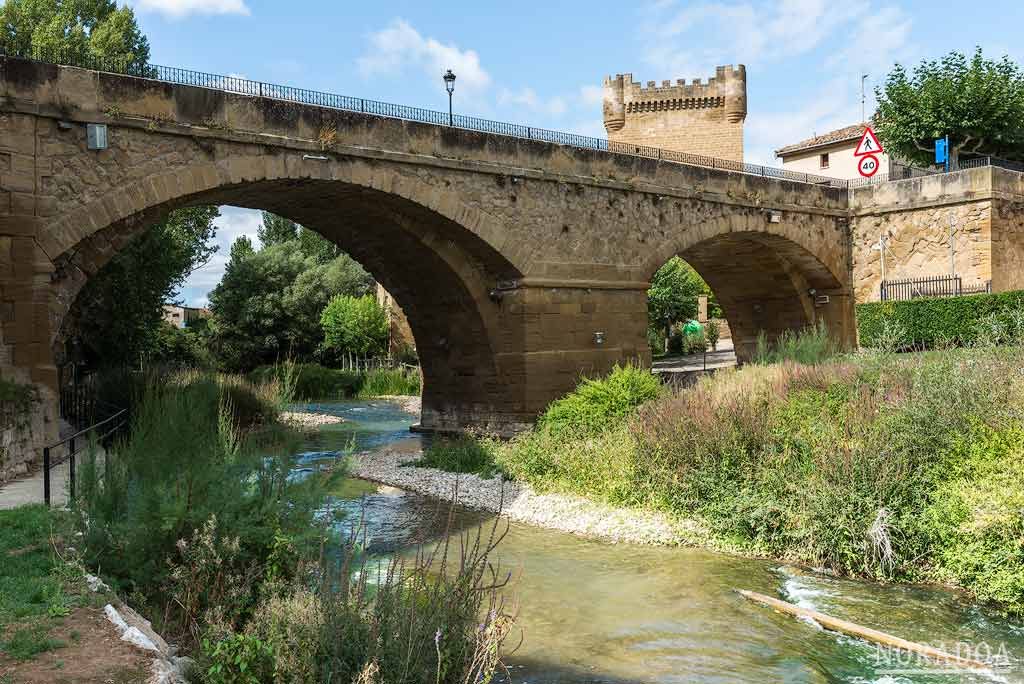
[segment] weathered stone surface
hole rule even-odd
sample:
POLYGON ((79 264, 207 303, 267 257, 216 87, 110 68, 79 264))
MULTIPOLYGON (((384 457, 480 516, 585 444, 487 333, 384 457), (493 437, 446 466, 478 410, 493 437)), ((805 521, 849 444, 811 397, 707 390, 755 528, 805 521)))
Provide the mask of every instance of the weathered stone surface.
MULTIPOLYGON (((648 363, 645 288, 656 269, 677 253, 695 265, 717 293, 741 359, 748 357, 760 330, 772 335, 821 320, 846 345, 854 342, 854 272, 871 270, 863 242, 880 221, 906 221, 910 232, 932 220, 911 215, 950 202, 972 205, 962 215, 969 234, 1019 242, 1021 229, 1001 197, 1019 191, 1008 179, 998 194, 992 191, 993 170, 979 171, 987 195, 948 177, 910 192, 885 187, 862 193, 583 149, 137 79, 0 59, 0 125, 34 141, 0 141, 0 194, 28 214, 0 213, 0 308, 3 372, 24 377, 51 391, 56 385, 53 351, 61 345, 61 327, 82 285, 132 238, 178 206, 221 204, 271 210, 320 232, 359 260, 394 297, 408 319, 423 366, 423 426, 436 429, 474 427, 510 432, 527 425, 550 400, 571 388, 581 373, 598 373, 625 359, 648 363), (86 149, 85 122, 107 122, 111 148, 100 152, 86 149), (999 231, 984 225, 999 216, 999 231)), ((908 233, 908 245, 940 243, 908 233)), ((907 248, 909 265, 919 251, 907 248)))

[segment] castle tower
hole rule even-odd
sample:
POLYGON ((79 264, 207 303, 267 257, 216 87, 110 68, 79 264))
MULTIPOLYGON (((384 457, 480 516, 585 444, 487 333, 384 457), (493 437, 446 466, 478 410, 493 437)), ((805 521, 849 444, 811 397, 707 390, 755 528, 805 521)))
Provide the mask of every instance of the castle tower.
POLYGON ((610 141, 655 147, 743 162, 743 124, 747 113, 745 66, 729 66, 716 67, 716 75, 705 84, 696 78, 690 85, 680 78, 674 85, 668 80, 663 80, 660 87, 650 80, 645 87, 632 79, 632 73, 605 78, 603 108, 604 122, 610 141))

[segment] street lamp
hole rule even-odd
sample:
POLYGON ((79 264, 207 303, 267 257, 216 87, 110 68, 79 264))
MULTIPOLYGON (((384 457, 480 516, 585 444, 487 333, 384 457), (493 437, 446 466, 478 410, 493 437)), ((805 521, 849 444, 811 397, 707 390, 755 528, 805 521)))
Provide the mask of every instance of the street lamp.
POLYGON ((456 76, 451 69, 448 69, 443 76, 445 86, 449 96, 449 126, 453 126, 452 98, 455 84, 456 76))

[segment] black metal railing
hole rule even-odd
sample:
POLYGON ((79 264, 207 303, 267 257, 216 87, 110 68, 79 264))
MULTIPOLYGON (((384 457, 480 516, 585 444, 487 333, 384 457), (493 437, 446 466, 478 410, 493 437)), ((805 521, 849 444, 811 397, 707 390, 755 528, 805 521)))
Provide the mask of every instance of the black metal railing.
MULTIPOLYGON (((4 51, 0 45, 0 56, 82 68, 178 84, 360 113, 374 116, 412 121, 448 127, 450 114, 444 112, 274 84, 180 68, 107 59, 81 54, 4 51)), ((612 142, 601 138, 456 114, 450 124, 455 128, 630 156, 649 158, 692 166, 729 171, 750 175, 835 188, 848 188, 847 180, 766 166, 627 143, 612 142)))
POLYGON ((883 280, 880 285, 880 300, 885 301, 898 301, 929 297, 953 297, 974 294, 991 293, 991 281, 976 285, 963 286, 962 276, 950 275, 942 276, 888 280, 883 280))
MULTIPOLYGON (((865 179, 839 179, 831 177, 635 144, 614 142, 601 138, 456 114, 450 121, 447 112, 390 103, 180 68, 98 57, 78 52, 9 50, 0 44, 0 56, 74 67, 232 93, 285 101, 388 118, 405 120, 605 152, 653 159, 704 168, 717 169, 750 175, 834 188, 846 189, 943 173, 942 169, 913 167, 893 161, 888 172, 865 179)), ((981 157, 960 162, 954 171, 991 165, 1024 173, 1024 164, 992 157, 981 157)))
POLYGON ((51 470, 56 466, 68 462, 68 484, 69 502, 74 500, 76 483, 76 457, 93 445, 109 446, 115 438, 125 431, 129 424, 129 413, 127 409, 121 409, 104 419, 69 436, 62 440, 43 448, 43 476, 44 502, 47 507, 51 507, 51 470))

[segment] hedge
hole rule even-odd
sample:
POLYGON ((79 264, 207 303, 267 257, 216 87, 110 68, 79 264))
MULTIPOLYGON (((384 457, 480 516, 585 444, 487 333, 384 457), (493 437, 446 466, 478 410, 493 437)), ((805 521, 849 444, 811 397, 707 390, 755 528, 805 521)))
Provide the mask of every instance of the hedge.
POLYGON ((905 346, 915 345, 934 346, 937 341, 949 341, 962 344, 969 344, 977 338, 980 320, 994 314, 1002 318, 1014 310, 1024 310, 1024 290, 946 298, 924 298, 901 301, 891 301, 860 304, 856 307, 860 345, 864 347, 876 346, 888 320, 898 324, 907 331, 903 342, 905 346))

